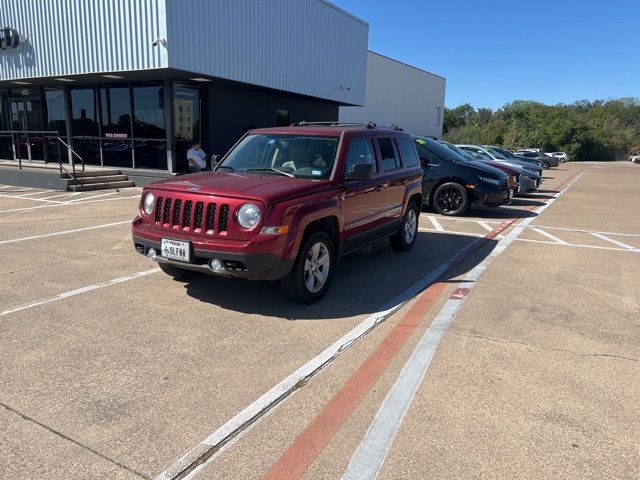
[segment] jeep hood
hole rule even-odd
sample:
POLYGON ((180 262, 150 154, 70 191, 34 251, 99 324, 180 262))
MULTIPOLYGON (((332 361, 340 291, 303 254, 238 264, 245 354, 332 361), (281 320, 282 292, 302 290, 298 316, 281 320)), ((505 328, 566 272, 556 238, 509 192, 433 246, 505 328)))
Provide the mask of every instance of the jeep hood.
POLYGON ((303 195, 307 195, 332 188, 330 180, 315 180, 311 179, 287 177, 274 174, 231 172, 217 172, 213 171, 179 176, 151 184, 148 188, 193 193, 197 193, 237 198, 256 200, 269 204, 303 195))

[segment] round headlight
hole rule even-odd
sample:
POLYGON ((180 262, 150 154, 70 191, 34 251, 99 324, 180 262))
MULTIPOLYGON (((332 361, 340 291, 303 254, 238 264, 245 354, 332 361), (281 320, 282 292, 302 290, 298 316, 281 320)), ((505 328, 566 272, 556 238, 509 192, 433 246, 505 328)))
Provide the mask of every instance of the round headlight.
POLYGON ((251 229, 255 227, 260 222, 261 218, 261 213, 259 207, 254 204, 246 203, 241 206, 237 212, 237 220, 240 226, 247 229, 251 229))
POLYGON ((146 193, 143 199, 143 210, 145 214, 149 215, 153 212, 154 200, 154 196, 152 193, 148 192, 149 193, 146 193))

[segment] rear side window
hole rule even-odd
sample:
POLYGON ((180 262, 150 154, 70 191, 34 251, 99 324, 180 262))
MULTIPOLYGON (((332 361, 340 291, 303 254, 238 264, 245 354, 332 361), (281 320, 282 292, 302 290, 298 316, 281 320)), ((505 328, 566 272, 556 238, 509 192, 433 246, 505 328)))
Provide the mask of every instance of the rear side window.
POLYGON ((377 140, 380 150, 382 159, 383 171, 389 171, 400 168, 401 164, 395 149, 392 142, 392 138, 378 138, 377 140))
POLYGON ((373 146, 370 138, 355 138, 350 142, 346 160, 345 173, 352 172, 355 164, 369 164, 373 165, 373 173, 377 173, 377 168, 373 146))
POLYGON ((405 166, 410 167, 416 166, 420 163, 414 146, 414 142, 408 138, 403 137, 398 140, 400 147, 405 166))

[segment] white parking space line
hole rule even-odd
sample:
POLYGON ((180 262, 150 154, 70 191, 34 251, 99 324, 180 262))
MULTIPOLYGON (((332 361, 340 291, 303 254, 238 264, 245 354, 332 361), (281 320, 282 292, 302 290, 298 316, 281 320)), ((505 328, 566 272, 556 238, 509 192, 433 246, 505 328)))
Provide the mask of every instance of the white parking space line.
POLYGON ((56 191, 54 190, 43 190, 41 191, 31 192, 26 194, 20 195, 19 195, 16 197, 22 198, 34 195, 46 194, 56 191))
POLYGON ((565 241, 541 229, 536 227, 531 227, 531 231, 532 230, 552 240, 553 241, 558 244, 564 245, 568 245, 568 242, 565 241))
POLYGON ((84 201, 91 199, 103 197, 113 195, 120 192, 115 191, 114 192, 110 192, 97 195, 90 196, 72 200, 68 201, 68 203, 76 203, 84 201))
MULTIPOLYGON (((541 228, 547 230, 555 230, 575 232, 586 233, 598 233, 604 235, 626 236, 629 237, 640 237, 640 233, 622 233, 614 232, 600 231, 585 229, 565 228, 540 225, 536 225, 537 228, 541 228)), ((527 227, 530 228, 535 228, 533 227, 527 227)))
POLYGON ((429 216, 427 217, 437 231, 443 232, 445 230, 436 218, 432 216, 429 216))
POLYGON ((112 223, 93 226, 74 229, 62 231, 54 232, 46 234, 17 238, 13 239, 0 241, 0 245, 15 243, 23 241, 45 238, 69 234, 93 230, 131 223, 131 220, 116 222, 112 223))
POLYGON ((558 242, 531 239, 519 238, 516 241, 535 243, 562 246, 582 248, 597 249, 601 250, 618 251, 627 252, 640 253, 640 249, 634 249, 630 250, 625 248, 620 248, 601 246, 596 245, 576 244, 569 243, 561 244, 556 243, 558 242))
MULTIPOLYGON (((477 223, 478 221, 479 220, 473 218, 457 217, 447 217, 445 218, 449 221, 458 222, 466 222, 477 223)), ((500 224, 505 220, 489 220, 485 219, 481 221, 483 221, 486 223, 499 225, 500 224)), ((424 218, 428 218, 429 216, 431 216, 426 213, 421 213, 420 217, 424 218)))
POLYGON ((149 275, 161 271, 157 267, 152 269, 135 273, 135 274, 129 276, 116 278, 108 281, 83 287, 69 291, 41 300, 36 301, 8 310, 0 312, 0 317, 39 306, 54 302, 106 287, 125 282, 149 275))
POLYGON ((70 197, 80 195, 81 192, 71 192, 69 193, 65 193, 51 196, 42 198, 42 200, 47 200, 55 198, 70 197))
MULTIPOLYGON (((465 299, 489 265, 511 245, 535 217, 528 217, 515 226, 513 230, 505 236, 487 256, 467 274, 436 317, 419 342, 381 406, 346 470, 342 480, 372 480, 376 478, 385 460, 399 428, 428 369, 442 339, 459 312, 465 299)), ((539 215, 583 176, 584 170, 543 205, 533 211, 539 215)))
POLYGON ((457 235, 466 236, 476 237, 480 238, 486 236, 483 234, 474 233, 466 232, 457 232, 444 230, 442 231, 438 231, 434 229, 420 228, 419 227, 418 231, 428 233, 441 233, 457 235))
POLYGON ((59 204, 63 202, 61 202, 53 200, 46 200, 35 198, 22 196, 14 195, 0 194, 0 197, 6 198, 17 199, 35 201, 49 203, 54 203, 59 204))
POLYGON ((593 237, 599 238, 606 241, 619 246, 625 249, 633 251, 639 250, 634 247, 614 239, 612 239, 606 236, 599 233, 590 233, 593 237))
POLYGON ((83 205, 98 202, 103 202, 119 200, 133 199, 133 198, 137 199, 141 198, 139 194, 136 195, 123 197, 103 199, 92 200, 80 202, 56 202, 55 204, 34 206, 35 207, 27 207, 11 209, 4 210, 0 210, 0 213, 9 213, 13 212, 33 210, 37 209, 58 207, 83 205))

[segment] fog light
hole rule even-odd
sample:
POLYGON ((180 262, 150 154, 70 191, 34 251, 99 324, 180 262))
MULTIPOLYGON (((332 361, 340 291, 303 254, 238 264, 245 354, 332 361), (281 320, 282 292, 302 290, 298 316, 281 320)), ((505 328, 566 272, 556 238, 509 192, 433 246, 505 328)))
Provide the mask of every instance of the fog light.
POLYGON ((152 259, 154 259, 156 257, 157 253, 155 249, 154 248, 150 248, 147 253, 147 256, 152 259))
POLYGON ((224 267, 221 261, 217 259, 213 259, 209 264, 210 268, 213 272, 217 273, 221 272, 224 268, 224 267))

